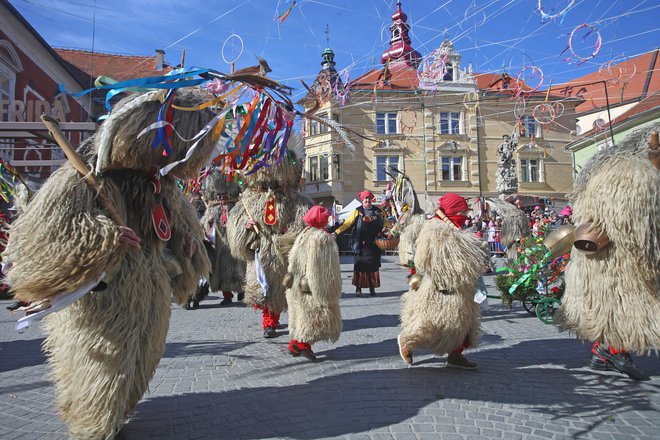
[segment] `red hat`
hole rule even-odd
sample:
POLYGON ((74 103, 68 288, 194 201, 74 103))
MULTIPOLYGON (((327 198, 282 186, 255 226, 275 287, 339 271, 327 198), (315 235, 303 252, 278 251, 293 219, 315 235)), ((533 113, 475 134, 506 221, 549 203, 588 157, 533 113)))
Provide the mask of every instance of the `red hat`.
POLYGON ((444 195, 438 199, 438 203, 440 208, 445 214, 450 215, 456 214, 463 211, 467 211, 469 208, 467 203, 464 198, 453 192, 449 192, 444 195))
POLYGON ((328 225, 328 220, 330 213, 328 209, 320 205, 316 205, 309 209, 309 210, 303 217, 304 222, 311 227, 319 228, 323 228, 328 225))
POLYGON ((366 190, 363 191, 359 193, 358 192, 358 196, 362 202, 367 197, 372 198, 372 199, 376 197, 370 191, 366 190))

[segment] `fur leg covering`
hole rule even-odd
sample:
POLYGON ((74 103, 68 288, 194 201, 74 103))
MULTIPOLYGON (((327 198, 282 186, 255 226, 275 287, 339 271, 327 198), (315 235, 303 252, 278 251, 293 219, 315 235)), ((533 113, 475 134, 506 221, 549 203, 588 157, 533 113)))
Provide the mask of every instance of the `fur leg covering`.
POLYGON ((314 228, 307 228, 296 240, 290 253, 288 271, 294 275, 293 286, 286 291, 286 296, 289 309, 289 332, 292 338, 311 344, 324 340, 334 342, 339 338, 342 328, 342 321, 340 313, 339 302, 341 295, 341 272, 336 241, 332 236, 321 230, 314 228), (300 283, 304 276, 311 292, 302 292, 300 283))
POLYGON ((460 231, 452 225, 433 218, 425 222, 418 237, 414 262, 417 271, 423 278, 418 290, 410 290, 402 296, 401 325, 401 338, 403 343, 412 349, 418 347, 432 350, 441 356, 463 344, 467 335, 472 346, 477 346, 480 329, 480 305, 474 302, 474 293, 478 279, 489 261, 489 256, 482 247, 479 239, 469 233, 460 231))
POLYGON ((56 401, 62 418, 68 425, 72 439, 99 439, 112 438, 121 428, 143 395, 163 353, 170 315, 170 293, 169 278, 158 258, 136 252, 128 253, 122 267, 122 283, 110 283, 106 291, 92 292, 64 310, 49 316, 45 322, 48 333, 44 348, 48 355, 57 392, 56 401), (146 281, 153 289, 141 288, 146 281))

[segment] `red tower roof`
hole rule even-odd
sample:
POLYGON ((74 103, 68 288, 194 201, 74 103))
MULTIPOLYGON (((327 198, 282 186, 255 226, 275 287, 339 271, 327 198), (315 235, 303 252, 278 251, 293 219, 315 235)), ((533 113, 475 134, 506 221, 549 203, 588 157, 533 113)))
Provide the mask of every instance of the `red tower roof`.
POLYGON ((390 27, 391 32, 390 47, 382 54, 381 63, 385 64, 389 62, 389 66, 390 70, 398 70, 404 68, 418 68, 421 62, 421 55, 411 47, 409 34, 410 28, 407 22, 407 17, 401 8, 401 2, 397 1, 397 9, 392 17, 393 24, 390 27))

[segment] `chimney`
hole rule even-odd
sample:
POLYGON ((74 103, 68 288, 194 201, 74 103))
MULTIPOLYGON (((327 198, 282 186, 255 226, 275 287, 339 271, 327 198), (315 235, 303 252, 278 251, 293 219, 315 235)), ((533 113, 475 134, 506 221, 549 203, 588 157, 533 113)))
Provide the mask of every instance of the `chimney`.
POLYGON ((157 70, 161 70, 165 67, 164 63, 164 59, 165 51, 161 49, 156 49, 155 52, 155 69, 157 70))

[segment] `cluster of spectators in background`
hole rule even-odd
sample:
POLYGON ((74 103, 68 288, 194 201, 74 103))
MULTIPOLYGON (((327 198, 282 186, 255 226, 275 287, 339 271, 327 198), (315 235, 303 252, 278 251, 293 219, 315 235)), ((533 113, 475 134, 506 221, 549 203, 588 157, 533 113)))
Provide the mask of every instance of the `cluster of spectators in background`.
MULTIPOLYGON (((565 224, 572 224, 572 209, 568 205, 558 212, 548 207, 544 209, 537 204, 532 211, 527 213, 531 235, 535 237, 543 236, 543 230, 552 229, 565 224)), ((497 215, 490 218, 470 217, 466 220, 464 229, 474 231, 477 236, 489 242, 491 255, 495 256, 499 256, 503 255, 506 249, 500 242, 500 233, 502 226, 502 218, 497 215)))

